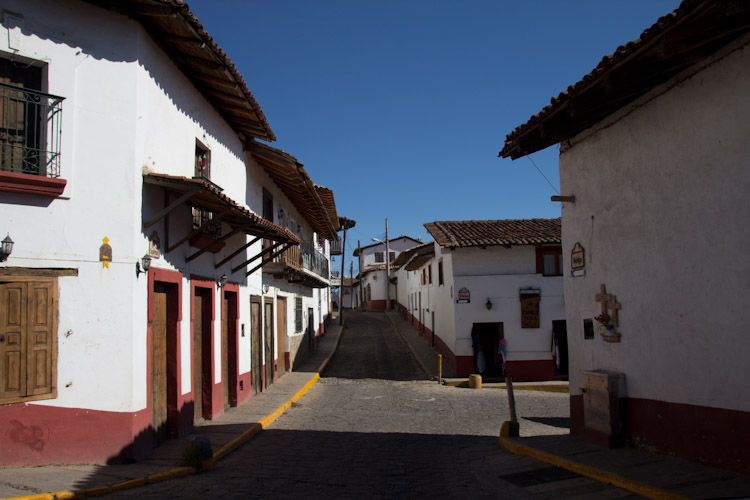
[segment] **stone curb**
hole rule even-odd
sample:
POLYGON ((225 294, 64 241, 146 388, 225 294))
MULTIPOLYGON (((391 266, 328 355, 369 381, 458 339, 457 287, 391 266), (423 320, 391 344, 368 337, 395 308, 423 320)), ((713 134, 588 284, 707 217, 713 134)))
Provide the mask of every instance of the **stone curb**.
POLYGON ((507 437, 501 435, 498 442, 510 452, 527 456, 571 471, 582 475, 632 492, 642 496, 656 500, 689 500, 689 498, 672 492, 627 478, 623 476, 580 463, 523 445, 507 437))
MULTIPOLYGON (((567 383, 563 384, 554 384, 515 382, 512 387, 516 391, 521 390, 538 391, 562 393, 569 393, 569 386, 567 383)), ((444 385, 448 385, 456 387, 469 387, 469 383, 468 379, 444 379, 444 385)), ((486 383, 482 382, 482 389, 505 389, 507 388, 505 383, 486 383)))
MULTIPOLYGON (((137 478, 107 486, 101 486, 79 491, 65 491, 4 498, 0 500, 63 500, 88 498, 154 483, 190 474, 196 474, 202 471, 192 467, 177 467, 143 477, 137 478)), ((340 343, 343 327, 341 327, 336 345, 329 356, 324 359, 318 370, 306 384, 285 403, 280 406, 270 414, 251 426, 237 437, 233 439, 220 448, 213 456, 204 463, 203 470, 210 470, 214 464, 228 455, 261 431, 287 410, 292 404, 300 399, 319 379, 322 372, 340 343)))
POLYGON ((384 311, 385 314, 392 326, 393 330, 397 333, 399 337, 407 347, 411 353, 413 358, 415 359, 427 377, 431 380, 436 380, 437 378, 430 375, 430 372, 424 364, 423 362, 406 339, 396 324, 394 320, 390 315, 390 311, 384 311))

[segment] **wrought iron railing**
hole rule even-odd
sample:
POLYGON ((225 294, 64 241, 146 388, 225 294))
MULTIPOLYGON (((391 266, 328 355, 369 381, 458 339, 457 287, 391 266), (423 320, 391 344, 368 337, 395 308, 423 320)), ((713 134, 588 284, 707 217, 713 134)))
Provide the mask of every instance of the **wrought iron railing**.
POLYGON ((330 279, 329 260, 324 254, 315 249, 313 245, 304 241, 300 246, 302 255, 302 267, 307 270, 312 272, 328 280, 330 279))
POLYGON ((206 236, 216 239, 221 238, 221 221, 215 218, 213 213, 204 209, 194 208, 192 210, 193 224, 193 230, 201 228, 201 233, 206 236))
POLYGON ((60 161, 62 102, 64 98, 24 88, 4 84, 0 84, 0 170, 4 171, 53 177, 60 177, 60 161))

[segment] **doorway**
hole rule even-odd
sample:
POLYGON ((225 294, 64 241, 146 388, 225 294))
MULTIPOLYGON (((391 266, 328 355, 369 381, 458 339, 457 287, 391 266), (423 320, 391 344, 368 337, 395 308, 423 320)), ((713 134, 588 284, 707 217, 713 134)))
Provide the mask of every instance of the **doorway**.
POLYGON ((504 330, 502 321, 497 323, 474 323, 472 329, 472 342, 474 349, 475 363, 476 373, 482 374, 483 378, 503 378, 505 374, 503 359, 501 355, 501 342, 504 338, 504 330))
MULTIPOLYGON (((278 370, 279 375, 286 373, 287 369, 285 354, 285 343, 287 330, 286 321, 286 298, 278 297, 276 302, 277 310, 277 348, 278 370)), ((340 307, 344 307, 341 304, 340 307)))
POLYGON ((553 338, 555 345, 555 349, 554 353, 555 359, 555 376, 565 376, 569 375, 568 360, 567 328, 565 320, 555 320, 553 323, 553 338))
POLYGON ((262 391, 263 387, 262 380, 262 347, 261 298, 257 296, 251 296, 251 381, 253 394, 257 394, 262 391))
POLYGON ((151 388, 152 420, 151 424, 154 431, 154 446, 164 442, 169 436, 176 436, 178 431, 177 404, 176 342, 177 330, 177 289, 176 285, 163 282, 154 282, 154 312, 151 328, 152 343, 151 350, 151 388))
POLYGON ((234 291, 223 290, 222 317, 222 374, 224 398, 224 408, 226 409, 230 406, 237 406, 237 293, 234 291))
POLYGON ((211 353, 211 311, 213 310, 212 289, 195 287, 193 301, 193 373, 194 423, 198 423, 205 419, 211 419, 212 386, 211 353))
POLYGON ((265 374, 265 387, 267 388, 273 383, 275 370, 274 369, 274 328, 273 305, 273 298, 266 298, 264 304, 264 320, 265 374))

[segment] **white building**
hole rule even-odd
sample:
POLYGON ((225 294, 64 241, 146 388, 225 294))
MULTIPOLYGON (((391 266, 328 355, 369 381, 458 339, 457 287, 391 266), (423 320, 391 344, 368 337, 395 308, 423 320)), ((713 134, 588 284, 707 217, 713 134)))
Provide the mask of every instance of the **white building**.
POLYGON ((559 219, 531 219, 526 220, 454 221, 437 221, 424 225, 435 240, 405 252, 396 260, 399 304, 403 314, 433 347, 441 353, 448 368, 460 377, 479 372, 487 378, 499 378, 507 374, 517 381, 563 379, 567 374, 565 315, 563 293, 559 219))
MULTIPOLYGON (((386 285, 388 281, 386 269, 386 246, 384 242, 377 242, 354 250, 353 256, 359 258, 359 300, 355 300, 363 307, 370 310, 385 310, 388 292, 386 285)), ((420 241, 407 236, 402 236, 388 240, 389 252, 388 261, 392 265, 400 253, 421 243, 420 241)), ((397 291, 392 279, 394 275, 391 271, 390 296, 390 309, 398 302, 396 295, 397 291)))
POLYGON ((750 186, 748 120, 750 106, 750 3, 725 0, 686 2, 604 60, 592 73, 553 100, 551 104, 509 135, 501 155, 517 158, 560 142, 563 240, 566 261, 575 257, 578 269, 564 276, 571 365, 570 387, 572 431, 611 445, 623 441, 750 473, 750 384, 748 380, 750 269, 747 253, 750 242, 748 190, 750 186), (605 312, 613 329, 602 328, 594 318, 605 312))
POLYGON ((215 417, 267 387, 305 352, 303 339, 319 333, 329 314, 327 239, 336 239, 335 206, 289 156, 255 141, 276 139, 261 110, 232 63, 183 4, 156 0, 147 3, 123 0, 108 10, 91 1, 7 0, 0 10, 0 230, 16 243, 0 266, 0 466, 58 463, 93 463, 142 457, 166 437, 190 433, 195 423, 215 417), (297 251, 298 260, 281 266, 272 262, 297 251))

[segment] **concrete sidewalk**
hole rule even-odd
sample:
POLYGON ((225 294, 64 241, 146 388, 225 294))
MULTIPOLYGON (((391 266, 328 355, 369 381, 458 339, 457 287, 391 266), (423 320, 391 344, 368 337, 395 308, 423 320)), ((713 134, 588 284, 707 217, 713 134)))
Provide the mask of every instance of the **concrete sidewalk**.
MULTIPOLYGON (((156 448, 150 458, 132 464, 49 466, 0 469, 0 498, 52 499, 59 498, 81 498, 134 487, 183 475, 196 473, 194 468, 179 466, 186 443, 186 437, 170 440, 156 448)), ((213 462, 219 460, 266 427, 314 385, 337 347, 342 330, 335 318, 323 336, 319 337, 315 351, 306 359, 297 371, 285 374, 265 391, 253 396, 250 400, 241 406, 230 408, 218 419, 206 422, 197 427, 194 434, 204 435, 210 440, 214 454, 213 462)))

